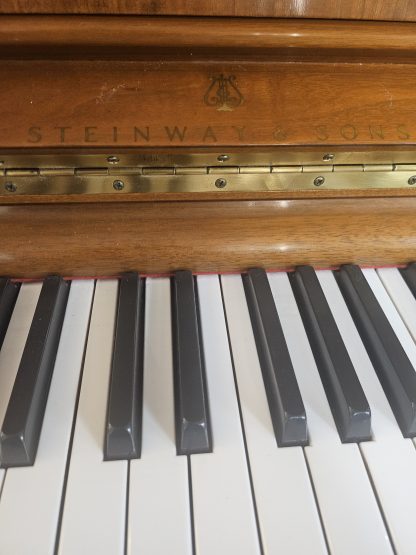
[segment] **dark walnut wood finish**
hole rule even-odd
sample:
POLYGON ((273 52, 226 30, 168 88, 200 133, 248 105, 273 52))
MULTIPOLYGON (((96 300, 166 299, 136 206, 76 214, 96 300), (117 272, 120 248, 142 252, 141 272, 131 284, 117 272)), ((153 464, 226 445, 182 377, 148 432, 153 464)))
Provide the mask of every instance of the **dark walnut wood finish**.
POLYGON ((19 13, 46 14, 50 13, 73 14, 125 14, 148 15, 179 15, 265 17, 286 17, 340 19, 362 19, 375 20, 416 21, 416 6, 414 0, 309 0, 302 2, 295 0, 263 0, 259 1, 247 0, 230 1, 216 0, 67 0, 2 0, 0 7, 0 13, 19 13))

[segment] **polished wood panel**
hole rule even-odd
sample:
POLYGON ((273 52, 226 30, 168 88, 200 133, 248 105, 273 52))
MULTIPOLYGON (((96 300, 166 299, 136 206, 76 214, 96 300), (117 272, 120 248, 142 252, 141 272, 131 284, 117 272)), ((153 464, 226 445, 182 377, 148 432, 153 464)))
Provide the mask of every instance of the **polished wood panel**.
POLYGON ((415 59, 416 41, 415 25, 411 23, 399 23, 348 21, 329 21, 274 19, 199 18, 71 16, 12 16, 0 16, 0 58, 84 59, 129 58, 134 59, 143 58, 167 60, 180 58, 194 61, 201 58, 241 60, 263 57, 288 60, 309 59, 328 61, 333 59, 352 60, 377 59, 383 63, 390 59, 415 59))
POLYGON ((416 259, 416 198, 408 199, 376 199, 293 201, 154 203, 125 203, 121 204, 6 206, 0 207, 0 235, 2 239, 0 262, 0 274, 18 277, 40 277, 52 272, 67 276, 114 275, 124 271, 137 270, 152 274, 187 268, 200 272, 240 271, 257 265, 272 269, 292 267, 297 264, 312 264, 317 267, 327 267, 349 262, 367 265, 400 264, 416 259))
MULTIPOLYGON (((408 145, 416 142, 416 116, 414 97, 415 65, 387 64, 330 64, 300 63, 207 63, 196 64, 176 63, 80 61, 4 61, 0 67, 0 103, 1 121, 0 148, 101 147, 214 147, 277 145, 342 145, 351 150, 357 145, 408 145), (216 97, 218 85, 212 80, 219 75, 232 76, 240 96, 228 106, 226 101, 213 105, 210 96, 216 97)), ((230 89, 231 96, 237 97, 235 90, 230 89)))
POLYGON ((181 193, 167 192, 145 193, 125 193, 121 194, 113 193, 90 195, 68 195, 64 194, 44 195, 26 195, 16 196, 0 194, 0 206, 17 205, 58 204, 83 204, 105 203, 158 202, 169 203, 173 201, 185 202, 194 201, 218 201, 225 202, 238 200, 253 201, 265 201, 301 199, 320 200, 338 198, 348 199, 365 198, 395 198, 402 197, 409 198, 416 197, 416 189, 406 186, 406 181, 403 181, 403 187, 395 189, 343 190, 271 191, 264 192, 254 191, 217 191, 197 193, 181 193))
MULTIPOLYGON (((416 112, 414 108, 414 77, 416 73, 416 36, 413 23, 252 20, 117 17, 1 16, 0 21, 0 116, 0 172, 9 167, 7 149, 46 151, 74 149, 92 153, 95 149, 151 151, 144 165, 158 166, 164 150, 177 148, 184 152, 209 149, 216 154, 269 147, 306 148, 320 154, 335 151, 411 150, 416 146, 416 112)), ((0 205, 0 273, 17 277, 40 277, 52 272, 70 276, 112 275, 132 269, 154 274, 185 267, 199 272, 238 271, 260 265, 273 270, 308 263, 322 268, 348 262, 366 265, 399 264, 416 259, 416 197, 399 198, 413 193, 405 183, 395 198, 323 198, 322 192, 309 199, 246 198, 237 201, 219 192, 216 200, 203 201, 189 195, 156 203, 149 194, 145 202, 128 202, 24 204, 0 205)))
POLYGON ((354 19, 412 21, 416 21, 416 6, 414 0, 309 0, 300 2, 299 0, 239 0, 235 2, 219 0, 66 0, 3 0, 0 4, 0 13, 33 13, 100 14, 133 14, 229 16, 272 17, 293 17, 339 19, 354 19))

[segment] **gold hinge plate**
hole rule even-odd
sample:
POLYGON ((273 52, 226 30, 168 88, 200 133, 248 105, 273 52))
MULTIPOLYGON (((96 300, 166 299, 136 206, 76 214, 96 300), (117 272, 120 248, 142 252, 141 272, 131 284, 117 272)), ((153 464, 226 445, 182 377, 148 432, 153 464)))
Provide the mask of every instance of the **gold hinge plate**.
POLYGON ((299 160, 299 152, 294 158, 287 155, 276 163, 256 163, 263 158, 235 158, 243 163, 237 165, 230 159, 215 164, 203 165, 192 165, 204 159, 202 154, 172 161, 186 164, 158 165, 158 158, 154 164, 145 164, 132 156, 123 160, 115 156, 108 156, 103 164, 103 157, 93 156, 64 157, 60 158, 45 155, 24 159, 16 155, 0 162, 0 200, 12 197, 40 197, 60 195, 66 197, 104 195, 121 196, 127 194, 142 196, 146 194, 192 194, 221 192, 238 193, 282 193, 306 193, 319 196, 324 192, 342 195, 362 191, 370 195, 391 189, 399 189, 406 194, 416 194, 416 164, 411 163, 411 157, 395 157, 400 163, 386 161, 387 157, 376 156, 373 160, 367 155, 349 157, 344 154, 337 165, 329 155, 312 159, 305 153, 306 164, 289 162, 299 160), (33 161, 41 161, 37 167, 28 165, 33 161), (69 166, 70 161, 80 163, 69 166), (254 163, 246 164, 246 160, 254 163))

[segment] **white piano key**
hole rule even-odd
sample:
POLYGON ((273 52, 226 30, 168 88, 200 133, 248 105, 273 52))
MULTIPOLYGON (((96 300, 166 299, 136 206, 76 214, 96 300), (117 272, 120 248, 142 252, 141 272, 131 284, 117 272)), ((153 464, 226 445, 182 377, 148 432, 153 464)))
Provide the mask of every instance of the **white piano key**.
POLYGON ((53 554, 67 458, 80 372, 83 356, 94 285, 93 281, 73 281, 71 287, 52 379, 36 459, 34 466, 8 469, 0 503, 0 553, 28 553, 42 555, 53 554))
MULTIPOLYGON (((363 273, 373 292, 377 300, 388 320, 415 370, 416 370, 416 345, 411 335, 393 301, 376 271, 372 269, 364 269, 363 273)), ((386 283, 388 283, 387 274, 383 274, 386 283)), ((415 303, 412 303, 411 307, 415 307, 415 303)), ((414 319, 416 316, 416 312, 414 312, 414 319)), ((389 287, 393 292, 394 288, 389 287)), ((397 301, 397 296, 394 297, 397 301)), ((410 317, 409 321, 413 319, 410 317)), ((410 306, 408 310, 410 311, 410 306)))
MULTIPOLYGON (((397 269, 382 269, 377 271, 372 269, 365 269, 363 273, 369 284, 380 305, 416 372, 416 331, 414 321, 416 317, 416 301, 402 278, 397 269)), ((416 438, 412 439, 416 447, 416 438)))
POLYGON ((103 462, 103 451, 109 379, 113 342, 113 336, 117 298, 117 281, 113 280, 97 281, 94 298, 86 352, 74 435, 62 519, 58 554, 71 555, 82 552, 115 555, 124 553, 127 475, 128 463, 124 461, 103 462))
POLYGON ((171 552, 186 555, 192 553, 192 539, 187 456, 176 456, 172 356, 172 342, 170 296, 170 280, 165 278, 155 279, 147 278, 146 285, 144 367, 144 380, 142 450, 140 459, 131 460, 130 466, 128 544, 128 553, 132 555, 148 553, 154 555, 164 555, 171 552))
MULTIPOLYGON (((22 355, 39 296, 42 285, 41 283, 22 284, 2 347, 0 351, 0 425, 3 422, 22 355)), ((0 468, 0 490, 4 479, 5 471, 0 468)))
POLYGON ((219 280, 218 276, 202 276, 197 278, 198 294, 203 347, 213 439, 213 453, 191 455, 192 493, 196 552, 201 555, 238 553, 240 555, 254 555, 260 552, 260 548, 256 520, 238 405, 219 280))
POLYGON ((331 271, 318 271, 317 275, 340 332, 361 384, 366 394, 368 392, 371 411, 372 431, 374 439, 384 438, 403 439, 402 435, 379 380, 370 360, 341 292, 331 271))
POLYGON ((224 300, 243 419, 259 521, 263 549, 266 554, 282 553, 296 555, 300 553, 318 554, 327 553, 325 542, 302 447, 278 448, 274 433, 270 415, 244 290, 240 276, 222 276, 224 300))
POLYGON ((305 450, 330 550, 338 555, 348 555, 352 553, 392 553, 390 542, 364 463, 357 445, 353 443, 342 444, 339 439, 325 394, 289 282, 288 276, 284 273, 268 274, 274 297, 305 406, 310 436, 310 444, 305 450))
POLYGON ((322 271, 317 274, 338 327, 370 405, 372 413, 372 421, 373 441, 361 443, 361 451, 367 463, 396 551, 401 554, 410 554, 414 552, 414 501, 416 497, 416 482, 414 478, 416 466, 416 452, 410 439, 404 439, 359 335, 332 272, 322 271))
MULTIPOLYGON (((374 275, 367 271, 365 273, 367 280, 371 280, 373 292, 375 293, 381 305, 416 372, 416 300, 401 275, 398 269, 393 268, 377 270, 378 280, 375 279, 374 275), (380 279, 385 289, 384 290, 378 286, 380 279)), ((416 444, 416 437, 412 441, 416 444)))
POLYGON ((405 324, 414 341, 416 341, 416 300, 408 286, 397 268, 385 268, 377 270, 377 273, 395 306, 395 307, 405 324))

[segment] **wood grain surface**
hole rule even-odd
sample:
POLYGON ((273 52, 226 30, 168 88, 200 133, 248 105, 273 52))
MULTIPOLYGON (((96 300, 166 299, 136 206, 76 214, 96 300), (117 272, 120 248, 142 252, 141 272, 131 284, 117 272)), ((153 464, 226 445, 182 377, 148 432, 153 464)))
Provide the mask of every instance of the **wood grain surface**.
MULTIPOLYGON (((7 149, 47 150, 78 149, 87 153, 99 149, 149 149, 216 150, 306 147, 321 152, 335 146, 343 151, 383 149, 412 149, 416 144, 416 120, 414 85, 416 66, 416 37, 414 23, 395 23, 258 21, 148 18, 5 16, 0 18, 0 162, 7 149)), ((368 198, 200 201, 188 196, 187 201, 105 203, 13 205, 0 205, 0 275, 37 278, 53 272, 68 276, 104 276, 132 270, 155 274, 185 267, 198 272, 240 271, 256 265, 275 269, 308 263, 320 268, 351 262, 366 265, 400 264, 416 259, 416 198, 368 198)), ((369 3, 361 3, 362 14, 369 14, 369 3)), ((158 156, 149 159, 149 165, 157 165, 158 156)), ((160 9, 161 3, 149 5, 149 9, 160 9)))
POLYGON ((338 59, 364 61, 368 59, 377 59, 384 63, 390 59, 415 59, 416 36, 414 23, 403 23, 282 19, 205 18, 163 17, 59 16, 26 16, 2 15, 0 19, 0 58, 83 59, 158 59, 162 61, 181 58, 193 61, 198 59, 242 61, 248 59, 281 59, 286 61, 302 59, 320 59, 326 62, 338 59))
POLYGON ((305 1, 293 0, 241 0, 237 2, 220 0, 66 0, 3 0, 0 4, 0 13, 30 13, 95 14, 133 14, 229 16, 272 17, 294 17, 340 19, 352 19, 416 21, 416 6, 414 0, 309 0, 305 1))
POLYGON ((217 63, 183 64, 177 63, 78 61, 4 61, 0 67, 0 113, 0 148, 101 147, 205 147, 283 145, 343 145, 350 149, 357 145, 412 145, 416 139, 416 118, 414 88, 415 64, 330 64, 300 63, 217 63), (237 100, 217 102, 219 85, 214 79, 222 76, 235 78, 229 94, 237 100))
POLYGON ((335 266, 341 263, 352 262, 364 265, 380 265, 404 263, 416 259, 416 198, 404 199, 309 200, 240 202, 140 203, 80 205, 64 205, 4 206, 0 208, 0 234, 2 238, 0 274, 26 278, 55 273, 67 276, 93 276, 114 275, 124 271, 137 270, 150 274, 164 273, 183 267, 199 272, 216 272, 239 271, 255 266, 261 266, 271 269, 288 268, 298 264, 312 264, 317 267, 335 266))

